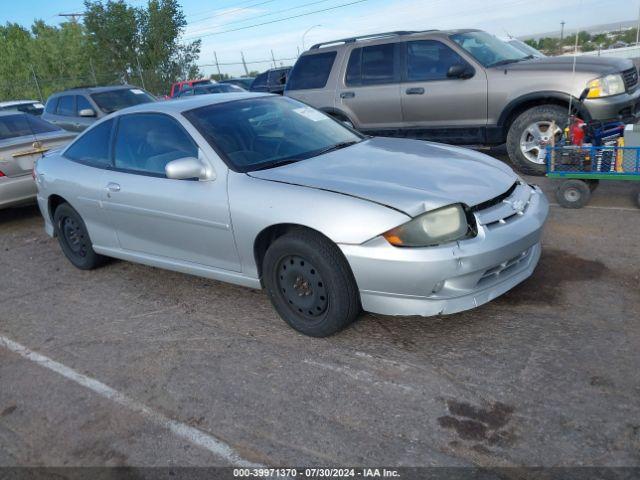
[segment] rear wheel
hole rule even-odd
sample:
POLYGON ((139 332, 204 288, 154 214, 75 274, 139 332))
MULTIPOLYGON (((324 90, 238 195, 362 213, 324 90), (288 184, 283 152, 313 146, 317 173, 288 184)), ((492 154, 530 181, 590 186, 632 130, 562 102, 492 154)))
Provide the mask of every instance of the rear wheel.
POLYGON ((591 195, 591 190, 585 181, 574 179, 569 180, 566 180, 561 183, 556 191, 556 197, 559 204, 564 207, 576 209, 581 208, 588 203, 591 195))
POLYGON ((360 311, 360 304, 358 290, 349 265, 337 246, 316 232, 304 230, 296 230, 281 236, 270 245, 265 255, 263 263, 264 281, 267 293, 277 312, 291 327, 309 336, 322 337, 331 335, 343 329, 356 319, 360 311))
POLYGON ((526 174, 537 175, 544 175, 546 171, 546 147, 551 144, 554 139, 556 143, 561 140, 568 117, 566 109, 556 105, 541 105, 527 110, 520 114, 510 126, 507 137, 507 149, 510 159, 519 171, 526 174))
POLYGON ((65 255, 72 264, 80 269, 87 270, 95 268, 103 264, 106 258, 98 254, 93 250, 91 241, 84 222, 78 213, 68 203, 63 203, 57 207, 54 213, 54 228, 60 245, 65 255))

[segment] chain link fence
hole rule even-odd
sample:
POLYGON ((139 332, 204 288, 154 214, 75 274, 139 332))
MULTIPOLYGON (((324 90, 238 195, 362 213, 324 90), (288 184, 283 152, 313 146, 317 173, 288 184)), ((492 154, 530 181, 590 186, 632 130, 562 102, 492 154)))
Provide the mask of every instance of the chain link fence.
MULTIPOLYGON (((150 86, 148 80, 152 73, 140 68, 134 68, 124 72, 101 72, 94 70, 92 63, 89 70, 77 75, 70 75, 48 76, 39 74, 37 67, 30 65, 23 78, 18 76, 9 81, 5 79, 0 79, 0 101, 10 100, 35 99, 45 102, 52 93, 72 88, 83 87, 90 87, 119 84, 132 84, 146 89, 150 86)), ((286 57, 275 57, 271 51, 271 58, 264 58, 256 60, 246 58, 241 51, 239 60, 234 62, 218 62, 214 52, 214 62, 197 64, 203 76, 207 78, 213 75, 234 77, 239 76, 248 76, 252 73, 259 72, 272 68, 292 65, 296 60, 298 56, 286 57)), ((159 89, 149 88, 152 93, 159 96, 165 95, 167 91, 153 91, 159 89)), ((182 77, 173 79, 173 81, 186 80, 182 77)))

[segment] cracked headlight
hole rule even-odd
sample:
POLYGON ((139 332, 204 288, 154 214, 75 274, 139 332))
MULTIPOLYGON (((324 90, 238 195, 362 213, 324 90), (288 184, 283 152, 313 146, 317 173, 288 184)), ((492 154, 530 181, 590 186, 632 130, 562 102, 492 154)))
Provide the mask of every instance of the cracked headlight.
POLYGON ((620 74, 612 74, 592 80, 587 84, 588 92, 587 98, 598 98, 610 96, 626 92, 625 91, 625 87, 623 79, 620 74))
POLYGON ((394 228, 382 234, 388 242, 395 246, 406 247, 427 247, 458 240, 466 236, 470 230, 464 208, 459 204, 454 204, 425 213, 400 226, 394 228))

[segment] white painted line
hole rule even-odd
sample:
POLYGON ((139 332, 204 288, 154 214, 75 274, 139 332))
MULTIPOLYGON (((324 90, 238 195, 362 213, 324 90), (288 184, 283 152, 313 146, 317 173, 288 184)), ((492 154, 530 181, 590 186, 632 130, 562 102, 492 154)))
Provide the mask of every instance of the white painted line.
MULTIPOLYGON (((586 206, 581 209, 591 209, 608 210, 629 211, 640 212, 640 208, 618 207, 595 206, 590 206, 586 206)), ((562 206, 556 203, 549 203, 550 206, 563 208, 562 206)))
POLYGON ((26 347, 5 337, 0 335, 0 346, 5 348, 31 361, 87 388, 103 397, 108 399, 140 414, 144 417, 169 430, 176 435, 228 461, 236 466, 249 467, 258 467, 262 465, 253 463, 243 458, 230 446, 218 439, 193 427, 171 419, 162 414, 155 411, 143 404, 94 379, 79 373, 72 369, 45 356, 30 350, 26 347))

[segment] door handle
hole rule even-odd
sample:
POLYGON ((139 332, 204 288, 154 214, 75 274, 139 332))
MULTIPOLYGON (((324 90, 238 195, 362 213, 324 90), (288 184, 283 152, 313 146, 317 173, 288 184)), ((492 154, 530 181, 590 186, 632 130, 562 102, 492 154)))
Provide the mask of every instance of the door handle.
POLYGON ((119 184, 111 182, 109 182, 106 187, 107 191, 110 192, 119 192, 121 188, 119 184))
POLYGON ((355 93, 353 92, 343 92, 341 93, 340 94, 340 98, 345 99, 349 98, 353 98, 355 97, 355 93))
POLYGON ((407 95, 421 95, 425 93, 425 89, 421 87, 417 87, 413 88, 409 88, 405 91, 407 95))

